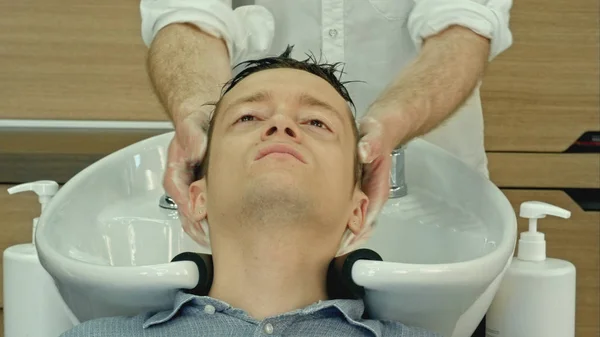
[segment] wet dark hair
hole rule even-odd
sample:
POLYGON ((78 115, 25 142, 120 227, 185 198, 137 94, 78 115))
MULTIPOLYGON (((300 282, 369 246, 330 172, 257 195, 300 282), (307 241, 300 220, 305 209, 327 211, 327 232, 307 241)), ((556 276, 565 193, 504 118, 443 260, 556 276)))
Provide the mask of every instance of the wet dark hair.
POLYGON ((304 60, 296 60, 290 57, 294 46, 288 46, 284 52, 279 56, 247 61, 239 64, 234 68, 245 65, 247 67, 226 84, 222 95, 227 93, 241 81, 250 75, 263 70, 283 68, 303 70, 320 77, 325 80, 354 108, 354 104, 345 86, 348 82, 342 82, 336 75, 337 72, 343 75, 343 64, 339 62, 331 64, 324 63, 320 63, 313 54, 307 54, 308 58, 304 60), (342 65, 342 69, 337 69, 342 65))
MULTIPOLYGON (((246 66, 244 69, 224 85, 221 98, 245 78, 253 74, 263 70, 284 68, 289 69, 294 69, 306 71, 327 81, 354 110, 356 108, 345 86, 349 82, 341 82, 341 76, 343 73, 343 66, 340 70, 341 62, 330 64, 319 62, 314 55, 308 54, 306 60, 297 60, 290 57, 294 46, 288 46, 282 55, 254 60, 245 61, 235 66, 234 69, 241 66, 246 66), (340 72, 340 79, 335 75, 340 72)), ((197 165, 194 170, 194 179, 198 180, 207 175, 211 141, 214 127, 215 116, 218 110, 219 102, 210 104, 215 105, 215 107, 207 125, 203 126, 207 134, 207 147, 205 156, 201 164, 197 165)), ((362 166, 359 161, 357 148, 355 145, 355 154, 354 182, 360 184, 360 180, 362 175, 362 166)), ((356 142, 358 145, 359 135, 358 130, 354 120, 354 116, 351 114, 351 123, 356 142)))

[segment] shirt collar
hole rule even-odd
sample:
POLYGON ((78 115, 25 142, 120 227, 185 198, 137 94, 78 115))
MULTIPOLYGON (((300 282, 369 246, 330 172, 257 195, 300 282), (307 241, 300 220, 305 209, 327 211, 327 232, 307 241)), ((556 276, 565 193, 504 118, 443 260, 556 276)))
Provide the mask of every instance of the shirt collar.
MULTIPOLYGON (((253 319, 243 311, 239 309, 233 308, 228 304, 217 299, 205 296, 199 296, 180 291, 176 293, 173 308, 169 310, 158 312, 152 315, 144 321, 143 328, 145 329, 149 327, 167 322, 173 318, 183 307, 190 305, 204 307, 202 306, 210 305, 214 307, 216 312, 222 312, 226 310, 231 310, 231 314, 249 321, 260 322, 253 319)), ((304 308, 285 313, 276 317, 282 317, 300 314, 314 314, 331 308, 336 310, 348 320, 354 322, 361 320, 365 309, 363 300, 338 299, 334 300, 320 301, 312 304, 304 308)))
POLYGON ((173 317, 180 311, 182 307, 189 303, 193 300, 195 296, 184 292, 179 290, 176 294, 173 307, 172 309, 158 312, 145 320, 143 324, 143 328, 145 329, 151 326, 160 324, 169 321, 173 317))

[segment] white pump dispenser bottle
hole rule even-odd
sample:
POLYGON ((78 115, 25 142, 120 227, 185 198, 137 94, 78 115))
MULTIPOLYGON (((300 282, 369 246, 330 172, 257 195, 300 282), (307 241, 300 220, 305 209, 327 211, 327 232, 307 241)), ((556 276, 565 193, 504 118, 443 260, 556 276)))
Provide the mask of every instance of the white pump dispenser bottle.
POLYGON ((551 215, 568 219, 572 213, 559 207, 538 201, 528 201, 521 204, 520 211, 520 216, 529 219, 529 231, 521 233, 518 245, 518 255, 512 260, 486 316, 486 337, 575 337, 576 268, 571 262, 546 257, 546 244, 544 234, 537 231, 537 220, 551 215))
MULTIPOLYGON (((33 221, 32 242, 12 246, 6 249, 3 254, 4 337, 27 337, 32 336, 47 337, 58 336, 68 329, 72 328, 77 321, 60 296, 52 279, 40 263, 35 245, 35 234, 39 217, 35 217, 33 221)), ((42 212, 47 204, 58 191, 58 185, 55 181, 42 180, 12 187, 8 189, 8 194, 30 191, 35 192, 41 205, 42 212)))

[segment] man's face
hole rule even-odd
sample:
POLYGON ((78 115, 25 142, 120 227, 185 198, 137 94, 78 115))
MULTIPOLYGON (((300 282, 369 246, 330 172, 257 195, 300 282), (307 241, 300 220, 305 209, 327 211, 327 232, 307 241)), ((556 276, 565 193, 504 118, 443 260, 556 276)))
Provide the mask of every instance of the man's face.
MULTIPOLYGON (((228 212, 242 212, 245 217, 251 217, 259 213, 273 222, 316 222, 328 225, 312 229, 322 235, 341 235, 347 227, 356 230, 362 226, 367 200, 365 195, 356 187, 354 178, 356 140, 352 126, 354 122, 346 102, 327 81, 305 71, 290 69, 270 69, 255 73, 242 80, 222 98, 215 117, 210 147, 210 159, 208 169, 208 182, 201 181, 203 196, 199 202, 205 206, 211 226, 211 238, 219 228, 219 218, 228 212)), ((197 198, 192 188, 192 199, 197 198)))

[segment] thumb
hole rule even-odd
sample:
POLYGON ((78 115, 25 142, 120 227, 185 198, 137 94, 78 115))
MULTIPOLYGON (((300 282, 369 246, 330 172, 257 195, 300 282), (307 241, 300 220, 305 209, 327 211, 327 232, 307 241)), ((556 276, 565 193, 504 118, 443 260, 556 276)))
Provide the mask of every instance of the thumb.
POLYGON ((195 163, 203 160, 206 153, 208 140, 206 135, 203 131, 199 136, 200 139, 195 139, 192 144, 188 158, 188 161, 195 163))
POLYGON ((381 154, 383 145, 382 140, 383 132, 383 128, 378 121, 371 117, 366 117, 360 121, 359 132, 362 135, 358 144, 358 151, 360 159, 363 164, 369 164, 381 154))

